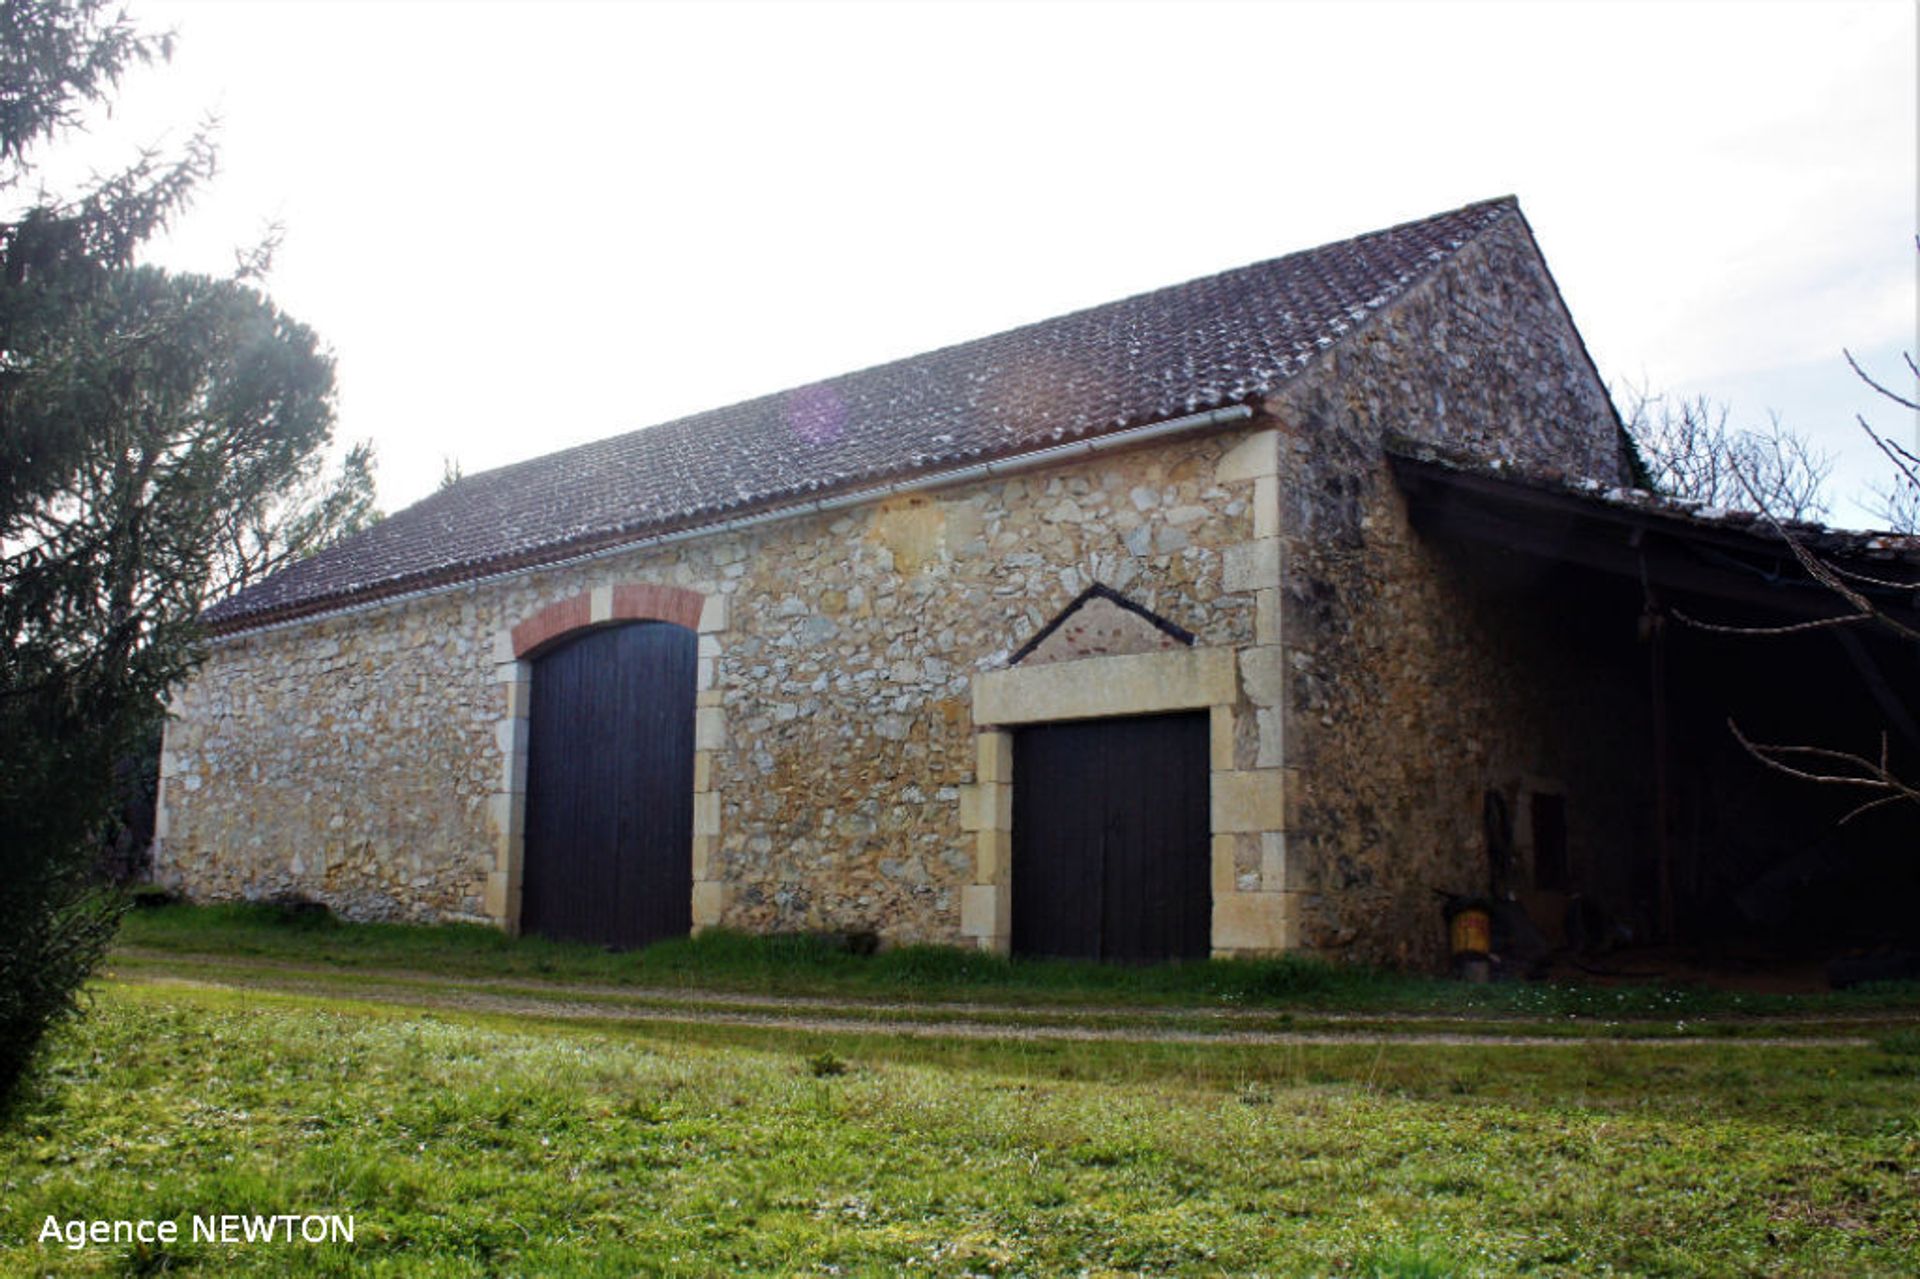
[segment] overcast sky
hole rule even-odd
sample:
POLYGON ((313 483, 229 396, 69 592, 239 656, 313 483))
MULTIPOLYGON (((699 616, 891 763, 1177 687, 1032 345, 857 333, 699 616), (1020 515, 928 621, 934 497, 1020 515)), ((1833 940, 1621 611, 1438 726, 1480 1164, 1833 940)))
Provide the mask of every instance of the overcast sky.
POLYGON ((171 66, 135 75, 86 145, 100 168, 135 142, 177 142, 204 112, 219 114, 222 173, 152 260, 220 271, 272 221, 286 229, 270 288, 280 305, 321 332, 339 359, 340 435, 377 441, 382 504, 391 511, 431 492, 450 456, 471 472, 1502 194, 1516 194, 1608 382, 1717 397, 1757 424, 1769 409, 1843 456, 1835 488, 1855 492, 1877 471, 1852 417, 1861 410, 1911 444, 1917 428, 1865 393, 1841 361, 1845 345, 1890 379, 1916 341, 1916 7, 1911 3, 1828 4, 782 3, 134 3, 135 17, 181 37, 171 66))

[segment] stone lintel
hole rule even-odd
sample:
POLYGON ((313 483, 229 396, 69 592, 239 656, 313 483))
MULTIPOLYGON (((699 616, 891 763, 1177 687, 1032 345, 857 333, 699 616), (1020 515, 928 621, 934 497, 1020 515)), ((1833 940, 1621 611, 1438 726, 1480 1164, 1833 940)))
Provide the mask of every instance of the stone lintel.
POLYGON ((999 726, 1205 708, 1234 702, 1237 691, 1232 648, 1196 648, 1144 654, 1090 658, 988 672, 973 680, 973 716, 975 724, 999 726))

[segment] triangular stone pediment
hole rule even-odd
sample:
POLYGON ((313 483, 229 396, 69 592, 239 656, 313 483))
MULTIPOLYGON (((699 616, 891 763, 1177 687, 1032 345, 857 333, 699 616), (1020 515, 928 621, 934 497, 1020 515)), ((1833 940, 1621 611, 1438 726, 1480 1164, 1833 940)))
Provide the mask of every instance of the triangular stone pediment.
POLYGON ((1142 654, 1192 646, 1194 635, 1098 582, 1079 595, 1011 657, 1009 664, 1031 666, 1088 657, 1142 654))

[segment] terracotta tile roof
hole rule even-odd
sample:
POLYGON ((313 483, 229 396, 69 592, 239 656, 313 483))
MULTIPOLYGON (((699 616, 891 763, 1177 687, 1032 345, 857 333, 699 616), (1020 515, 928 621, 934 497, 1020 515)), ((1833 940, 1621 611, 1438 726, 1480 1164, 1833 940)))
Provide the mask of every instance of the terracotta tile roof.
POLYGON ((551 561, 605 546, 905 477, 1048 448, 1066 442, 1262 398, 1471 239, 1518 209, 1508 197, 1070 314, 948 348, 476 474, 211 607, 202 619, 215 631, 231 631, 392 594, 551 561))

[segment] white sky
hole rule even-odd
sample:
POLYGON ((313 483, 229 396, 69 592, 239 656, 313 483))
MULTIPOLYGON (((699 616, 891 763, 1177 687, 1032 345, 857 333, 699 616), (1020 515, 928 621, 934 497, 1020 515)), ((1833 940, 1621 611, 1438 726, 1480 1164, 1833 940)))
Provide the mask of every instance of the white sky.
POLYGON ((272 220, 287 230, 270 291, 331 344, 339 361, 340 437, 376 440, 383 506, 393 510, 431 492, 449 455, 471 472, 1502 194, 1517 193, 1604 378, 1731 401, 1737 421, 1763 423, 1767 409, 1840 454, 1839 495, 1881 472, 1851 417, 1858 410, 1911 444, 1917 427, 1874 399, 1843 365, 1843 345, 1895 380, 1916 340, 1916 7, 1905 1, 1859 4, 776 3, 135 3, 135 17, 181 36, 173 64, 134 76, 84 152, 103 169, 135 142, 176 142, 203 112, 219 113, 222 173, 152 260, 219 271, 272 220))

